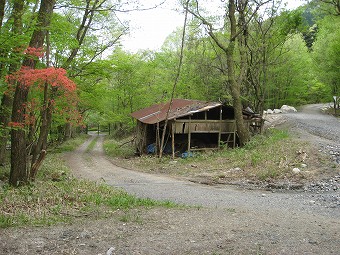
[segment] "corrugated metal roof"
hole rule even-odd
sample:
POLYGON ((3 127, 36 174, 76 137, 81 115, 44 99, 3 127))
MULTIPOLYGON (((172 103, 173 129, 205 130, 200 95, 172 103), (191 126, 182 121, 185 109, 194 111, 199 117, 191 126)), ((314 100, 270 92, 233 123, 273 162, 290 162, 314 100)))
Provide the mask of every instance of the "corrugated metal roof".
MULTIPOLYGON (((169 120, 189 115, 193 114, 193 113, 205 111, 223 105, 218 102, 211 102, 194 100, 180 99, 173 99, 173 103, 172 103, 168 118, 169 120)), ((165 120, 166 116, 169 106, 170 102, 166 102, 168 103, 163 103, 151 106, 132 113, 131 112, 131 116, 146 124, 154 124, 165 120)))

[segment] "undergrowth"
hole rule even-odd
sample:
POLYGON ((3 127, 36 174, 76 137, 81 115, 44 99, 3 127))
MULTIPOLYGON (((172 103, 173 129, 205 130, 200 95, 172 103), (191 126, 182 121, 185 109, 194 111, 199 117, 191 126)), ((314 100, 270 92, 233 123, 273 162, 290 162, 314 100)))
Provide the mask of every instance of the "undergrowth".
POLYGON ((302 152, 307 145, 290 138, 288 131, 275 129, 269 129, 263 134, 255 136, 242 148, 228 149, 221 151, 215 155, 225 159, 224 164, 229 168, 241 168, 245 177, 261 180, 280 178, 287 174, 290 170, 291 167, 298 166, 304 161, 299 156, 299 151, 302 152))
MULTIPOLYGON (((99 184, 92 182, 83 180, 79 180, 71 176, 70 172, 61 159, 60 154, 50 153, 46 158, 41 169, 38 173, 37 180, 29 185, 16 188, 12 187, 7 184, 0 185, 0 228, 18 226, 42 226, 51 225, 60 222, 70 222, 77 218, 90 218, 107 217, 111 215, 116 211, 120 209, 127 210, 139 207, 144 207, 148 208, 157 206, 174 207, 174 203, 168 201, 160 202, 149 199, 138 198, 120 190, 115 189, 103 183, 99 184)), ((0 168, 2 175, 10 169, 0 168)), ((69 145, 58 150, 61 151, 69 150, 69 145)), ((72 141, 73 146, 78 142, 72 141)))
MULTIPOLYGON (((173 175, 192 176, 215 175, 217 179, 221 176, 232 179, 240 179, 244 178, 261 181, 280 178, 291 177, 292 168, 299 167, 311 159, 307 156, 313 153, 309 151, 310 146, 306 143, 291 138, 288 131, 276 129, 270 129, 261 134, 255 136, 243 147, 233 148, 224 148, 218 151, 193 152, 193 157, 172 159, 170 156, 165 156, 161 159, 147 155, 140 157, 135 157, 128 161, 119 161, 127 167, 149 172, 163 173, 173 175), (242 171, 234 171, 234 169, 239 169, 242 171)), ((109 140, 106 144, 106 152, 110 155, 121 156, 132 155, 131 151, 133 146, 126 146, 125 150, 126 154, 119 151, 118 144, 109 140)))
POLYGON ((77 136, 77 137, 70 139, 56 146, 51 148, 51 149, 53 152, 54 153, 60 153, 65 152, 72 151, 75 149, 85 141, 88 137, 88 135, 84 134, 80 135, 77 136))
POLYGON ((108 156, 115 157, 130 157, 134 155, 135 149, 133 143, 128 139, 126 139, 118 141, 114 139, 106 139, 104 142, 104 148, 105 152, 108 156))

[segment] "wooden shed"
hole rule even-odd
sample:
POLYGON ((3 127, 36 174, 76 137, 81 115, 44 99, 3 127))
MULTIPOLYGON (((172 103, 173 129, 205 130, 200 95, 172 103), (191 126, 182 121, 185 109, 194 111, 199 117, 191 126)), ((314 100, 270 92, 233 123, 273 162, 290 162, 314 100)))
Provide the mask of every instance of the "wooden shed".
MULTIPOLYGON (((166 130, 165 141, 163 151, 174 154, 186 151, 213 149, 219 148, 223 144, 230 147, 235 147, 237 144, 237 136, 236 123, 234 117, 234 109, 230 106, 225 106, 218 102, 211 102, 194 100, 180 99, 174 99, 172 103, 168 116, 168 123, 166 130)), ((136 138, 135 143, 137 152, 141 154, 149 152, 154 148, 159 152, 160 138, 164 128, 170 102, 151 106, 132 113, 131 116, 137 120, 136 138)))

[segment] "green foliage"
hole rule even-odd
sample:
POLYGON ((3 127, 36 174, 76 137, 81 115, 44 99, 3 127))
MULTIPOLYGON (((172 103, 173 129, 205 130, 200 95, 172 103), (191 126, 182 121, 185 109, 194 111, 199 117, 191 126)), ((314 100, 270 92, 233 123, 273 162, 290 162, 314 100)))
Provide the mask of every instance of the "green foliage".
POLYGON ((269 76, 269 92, 267 102, 267 108, 280 108, 283 104, 296 105, 300 105, 308 103, 315 103, 308 93, 310 93, 310 89, 315 81, 314 75, 312 71, 312 60, 301 34, 293 34, 285 42, 282 49, 279 50, 285 53, 280 56, 280 65, 273 66, 268 70, 269 76))
POLYGON ((69 17, 56 13, 54 13, 51 22, 50 26, 51 42, 51 46, 53 50, 53 57, 56 61, 58 66, 65 62, 68 55, 69 50, 79 46, 77 41, 74 36, 76 33, 77 27, 74 23, 70 22, 69 17))
POLYGON ((328 16, 319 22, 319 32, 317 36, 317 39, 313 47, 314 69, 315 74, 322 83, 330 88, 332 94, 329 94, 329 102, 332 95, 339 95, 340 91, 340 74, 339 70, 340 62, 340 33, 339 29, 340 23, 340 16, 328 16))
POLYGON ((315 81, 312 86, 311 85, 308 89, 307 95, 309 100, 309 102, 318 103, 323 103, 330 102, 332 93, 331 87, 325 84, 318 81, 315 81))
POLYGON ((303 12, 301 9, 297 9, 297 10, 281 12, 279 16, 276 18, 279 25, 279 33, 283 36, 285 37, 289 35, 289 34, 293 34, 297 31, 303 27, 303 18, 302 16, 303 12))
MULTIPOLYGON (((126 52, 118 47, 113 47, 110 55, 98 53, 111 44, 120 33, 124 33, 124 28, 109 11, 96 11, 89 29, 82 44, 77 40, 77 34, 86 2, 70 0, 58 1, 59 11, 54 13, 50 27, 50 60, 55 67, 64 65, 71 52, 80 47, 76 57, 69 65, 68 71, 78 85, 78 93, 80 100, 78 107, 84 118, 86 124, 111 125, 117 133, 130 132, 135 124, 129 114, 134 111, 153 104, 167 101, 170 97, 179 58, 180 41, 182 30, 178 29, 169 36, 159 52, 143 51, 134 54, 126 52), (73 8, 64 8, 59 6, 70 6, 73 8)), ((338 71, 339 61, 339 18, 320 11, 319 3, 311 3, 294 11, 281 11, 275 6, 265 14, 269 17, 263 18, 259 12, 249 24, 248 37, 249 62, 248 79, 242 86, 242 97, 257 110, 262 110, 258 105, 260 101, 269 108, 279 107, 283 104, 299 105, 309 103, 329 101, 330 95, 338 93, 340 80, 338 71), (307 41, 308 47, 303 44, 307 41), (311 53, 311 45, 314 45, 311 53)), ((200 27, 199 21, 193 18, 187 30, 182 70, 174 97, 214 101, 221 100, 231 104, 232 100, 230 96, 225 73, 221 73, 226 64, 225 54, 216 46, 200 27)), ((11 32, 13 19, 6 19, 1 31, 0 43, 8 54, 0 54, 0 62, 6 62, 7 68, 10 63, 19 63, 23 53, 13 50, 27 44, 34 27, 35 14, 31 13, 33 5, 26 4, 23 18, 24 26, 23 34, 11 32)), ((58 114, 53 120, 52 128, 56 128, 66 122, 65 116, 58 114)), ((215 35, 223 41, 228 38, 227 32, 222 29, 215 35)), ((0 78, 0 92, 4 92, 7 88, 4 83, 4 73, 0 78)), ((224 18, 207 15, 207 20, 214 22, 224 18)), ((119 9, 124 3, 115 0, 115 8, 119 9)), ((41 93, 30 94, 32 98, 41 98, 41 93)), ((64 109, 68 102, 63 102, 56 108, 64 109)), ((105 1, 100 9, 107 7, 110 1, 105 1)), ((235 56, 235 62, 239 61, 238 47, 235 56)), ((5 16, 10 17, 9 8, 5 16)), ((0 70, 5 72, 6 68, 0 70)))

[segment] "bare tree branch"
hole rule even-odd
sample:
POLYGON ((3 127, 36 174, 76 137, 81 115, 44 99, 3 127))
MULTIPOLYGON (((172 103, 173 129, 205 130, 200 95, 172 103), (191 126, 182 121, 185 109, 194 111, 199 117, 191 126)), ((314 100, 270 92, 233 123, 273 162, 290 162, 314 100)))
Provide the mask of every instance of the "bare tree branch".
MULTIPOLYGON (((109 6, 105 8, 99 8, 95 9, 95 11, 102 12, 110 11, 115 12, 119 12, 124 13, 136 11, 145 11, 155 9, 163 5, 166 1, 167 0, 163 0, 162 2, 151 7, 145 8, 136 8, 121 10, 123 9, 118 9, 113 5, 109 6)), ((74 9, 81 10, 92 11, 94 10, 89 7, 72 6, 66 5, 59 5, 55 8, 61 9, 62 8, 74 9)))

